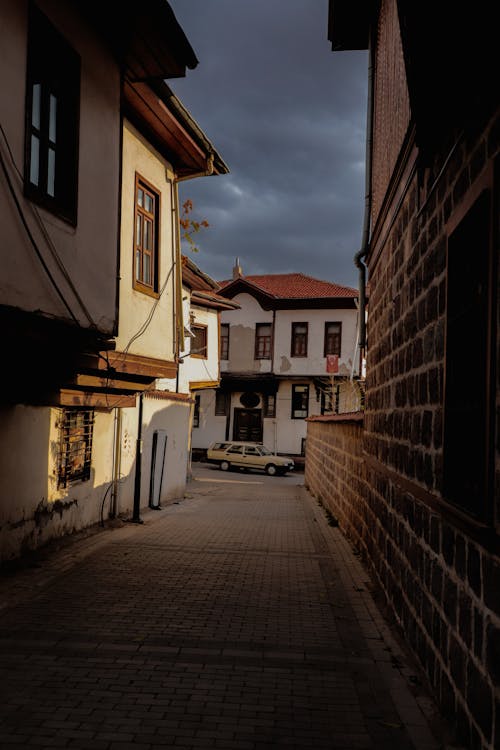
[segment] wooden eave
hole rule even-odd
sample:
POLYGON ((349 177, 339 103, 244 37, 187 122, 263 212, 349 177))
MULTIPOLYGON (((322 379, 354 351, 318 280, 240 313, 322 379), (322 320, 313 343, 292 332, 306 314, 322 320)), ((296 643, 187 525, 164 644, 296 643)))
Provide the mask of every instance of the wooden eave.
POLYGON ((139 12, 134 4, 124 3, 119 0, 73 0, 83 16, 98 32, 109 46, 125 73, 131 80, 138 81, 183 77, 186 73, 186 68, 194 69, 199 62, 185 34, 167 0, 149 0, 147 7, 139 12))
POLYGON ((213 380, 211 381, 189 381, 189 387, 191 391, 196 390, 218 388, 221 380, 213 380))
POLYGON ((361 50, 368 50, 371 7, 375 4, 370 0, 330 0, 328 18, 328 40, 332 43, 332 51, 361 50))
POLYGON ((191 293, 191 303, 203 307, 219 310, 233 310, 241 308, 239 304, 224 298, 220 295, 199 290, 193 290, 191 293))
POLYGON ((129 80, 125 80, 123 92, 124 112, 138 129, 146 134, 148 138, 157 149, 172 165, 178 175, 183 176, 200 173, 207 169, 207 155, 163 104, 160 99, 146 83, 133 83, 129 80))
POLYGON ((141 82, 135 82, 125 77, 123 88, 123 105, 124 113, 130 120, 171 164, 179 178, 203 175, 215 175, 228 173, 229 169, 220 156, 171 90, 162 82, 149 84, 141 82))

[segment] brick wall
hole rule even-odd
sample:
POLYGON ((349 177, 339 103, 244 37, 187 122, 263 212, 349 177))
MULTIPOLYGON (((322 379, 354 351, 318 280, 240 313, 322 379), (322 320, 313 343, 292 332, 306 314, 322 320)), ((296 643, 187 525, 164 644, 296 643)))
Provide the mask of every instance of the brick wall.
MULTIPOLYGON (((446 296, 446 224, 500 148, 500 118, 491 121, 480 138, 462 138, 448 160, 440 158, 423 178, 417 172, 409 179, 385 236, 380 232, 370 260, 370 297, 365 414, 363 424, 349 420, 309 420, 305 480, 312 493, 324 502, 357 547, 380 584, 391 607, 431 683, 443 712, 455 722, 462 742, 469 748, 500 748, 500 573, 499 542, 494 519, 478 522, 443 501, 443 416, 446 296)), ((499 410, 497 397, 496 502, 499 494, 499 410)), ((497 379, 500 371, 500 359, 497 352, 497 379)))

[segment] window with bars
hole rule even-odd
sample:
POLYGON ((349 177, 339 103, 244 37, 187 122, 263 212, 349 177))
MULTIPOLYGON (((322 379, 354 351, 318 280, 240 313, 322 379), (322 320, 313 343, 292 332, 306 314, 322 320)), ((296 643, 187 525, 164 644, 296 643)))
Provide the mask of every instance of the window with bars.
POLYGON ((221 324, 220 329, 220 360, 229 360, 229 324, 221 324))
POLYGON ((193 428, 199 428, 200 424, 200 396, 198 393, 195 397, 193 416, 193 428))
POLYGON ((292 413, 291 415, 292 419, 306 418, 308 416, 309 398, 309 386, 296 384, 297 385, 292 385, 292 413))
POLYGON ((342 324, 339 322, 325 322, 324 345, 324 356, 331 355, 338 355, 340 358, 341 352, 341 340, 342 324))
POLYGON ((292 323, 291 357, 307 357, 308 337, 308 323, 292 323))
POLYGON ((80 70, 80 58, 68 43, 37 8, 32 4, 29 19, 26 100, 25 155, 25 195, 52 213, 76 225, 77 221, 77 199, 79 132, 80 70))
POLYGON ((58 487, 65 487, 69 484, 76 481, 84 481, 90 479, 93 430, 94 420, 94 412, 90 410, 65 409, 62 415, 60 427, 60 453, 59 464, 58 487))
POLYGON ((230 394, 222 390, 218 389, 215 396, 215 416, 226 416, 229 412, 229 404, 230 394))
POLYGON ((271 339, 272 329, 271 324, 263 323, 256 323, 255 348, 255 359, 270 359, 271 355, 271 339))
POLYGON ((135 197, 135 209, 134 266, 134 288, 151 295, 157 296, 159 287, 158 263, 159 257, 159 231, 160 197, 150 184, 136 174, 135 197))
POLYGON ((276 398, 275 394, 264 394, 263 399, 263 416, 266 418, 274 418, 276 415, 276 398))
POLYGON ((191 342, 191 357, 206 359, 207 357, 207 326, 199 325, 191 325, 191 328, 193 336, 191 342))

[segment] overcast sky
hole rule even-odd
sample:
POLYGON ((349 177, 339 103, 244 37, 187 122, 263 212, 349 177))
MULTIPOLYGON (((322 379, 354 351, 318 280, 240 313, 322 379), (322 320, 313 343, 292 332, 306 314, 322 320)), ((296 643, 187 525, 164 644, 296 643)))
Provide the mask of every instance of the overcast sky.
POLYGON ((167 81, 231 170, 228 175, 197 178, 180 184, 181 202, 190 197, 194 205, 193 218, 207 220, 211 226, 196 236, 200 252, 190 256, 198 266, 216 280, 229 279, 237 256, 245 274, 301 272, 325 280, 357 286, 357 273, 352 258, 360 247, 363 221, 366 119, 367 52, 332 52, 327 37, 328 0, 169 0, 172 7, 200 62, 196 69, 187 71, 186 78, 167 81))

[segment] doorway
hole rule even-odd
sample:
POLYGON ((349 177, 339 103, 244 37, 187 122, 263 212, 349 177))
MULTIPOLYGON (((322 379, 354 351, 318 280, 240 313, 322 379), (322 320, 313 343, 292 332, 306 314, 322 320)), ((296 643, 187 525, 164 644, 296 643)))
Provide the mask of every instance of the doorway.
POLYGON ((250 409, 234 408, 233 440, 241 441, 262 442, 263 434, 262 409, 250 409))

